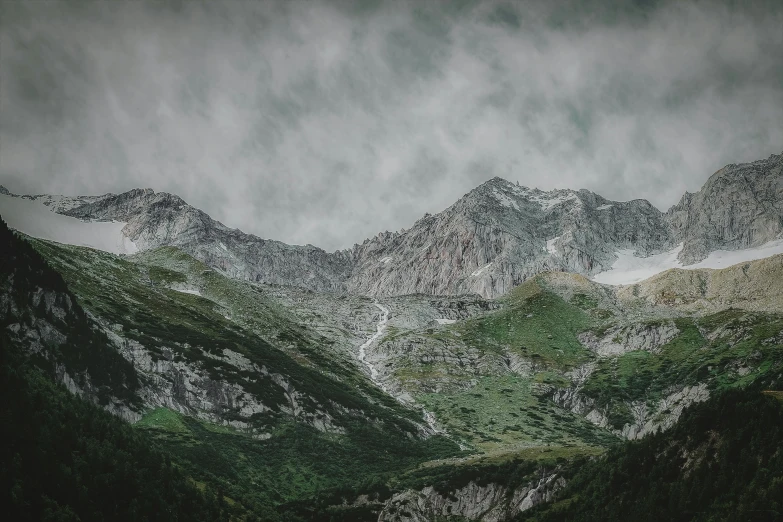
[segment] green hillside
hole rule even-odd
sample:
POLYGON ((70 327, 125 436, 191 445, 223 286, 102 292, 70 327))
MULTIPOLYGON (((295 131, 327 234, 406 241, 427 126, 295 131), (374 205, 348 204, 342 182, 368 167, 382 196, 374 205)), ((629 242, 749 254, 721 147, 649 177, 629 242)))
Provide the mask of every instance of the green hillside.
POLYGON ((549 473, 568 479, 552 507, 533 512, 534 520, 626 520, 652 513, 664 520, 675 512, 719 520, 728 505, 747 516, 759 510, 748 491, 760 484, 761 498, 773 498, 781 466, 768 438, 755 439, 746 431, 737 433, 741 409, 731 410, 732 400, 761 417, 749 423, 771 423, 770 397, 740 390, 770 387, 783 368, 783 316, 763 311, 727 309, 700 313, 632 298, 571 274, 545 274, 532 278, 489 306, 467 308, 472 296, 452 298, 467 317, 441 325, 416 318, 441 313, 426 295, 387 301, 399 319, 370 350, 383 355, 379 366, 398 401, 371 382, 356 357, 357 343, 375 327, 372 300, 288 290, 231 279, 174 248, 162 248, 127 257, 40 240, 23 239, 3 228, 5 300, 3 343, 12 353, 4 364, 11 384, 31 396, 7 407, 20 436, 4 462, 32 461, 35 470, 7 465, 11 506, 26 506, 36 517, 99 519, 108 507, 91 507, 91 493, 109 485, 83 477, 73 483, 82 493, 57 496, 55 489, 76 467, 106 469, 106 480, 123 470, 140 505, 116 502, 111 509, 177 512, 201 505, 209 519, 316 520, 375 520, 395 495, 423 490, 449 498, 469 484, 494 485, 511 495, 549 473), (726 432, 731 445, 752 444, 765 451, 758 473, 748 468, 749 454, 730 455, 725 462, 746 470, 724 484, 698 483, 667 448, 684 447, 686 453, 718 454, 729 446, 709 435, 686 437, 699 416, 725 419, 707 432, 726 432), (67 428, 80 423, 104 425, 105 445, 86 465, 76 458, 99 435, 67 428), (73 439, 41 461, 27 441, 51 438, 63 428, 73 439), (32 400, 62 411, 49 422, 24 415, 32 400), (627 490, 611 489, 637 466, 653 478, 627 490), (165 484, 146 490, 140 480, 163 460, 165 484), (667 511, 650 509, 665 496, 678 499, 667 511), (679 489, 642 489, 671 478, 679 489), (638 443, 622 442, 623 438, 662 430, 638 443), (96 408, 95 403, 133 422, 132 427, 96 408), (421 416, 424 409, 439 432, 434 435, 421 416), (105 463, 117 446, 124 457, 105 463), (74 398, 56 380, 83 394, 74 398), (628 507, 637 496, 646 510, 628 507), (692 497, 702 487, 712 496, 692 497), (12 489, 18 474, 24 489, 12 489), (667 457, 653 465, 650 454, 667 457), (706 502, 723 497, 726 506, 706 502))
MULTIPOLYGON (((456 444, 442 437, 420 438, 411 419, 418 419, 417 411, 407 410, 364 382, 362 390, 335 379, 331 374, 342 373, 359 382, 364 378, 346 368, 326 373, 296 362, 289 354, 217 313, 214 302, 201 297, 142 284, 145 267, 93 250, 34 241, 36 248, 47 256, 46 262, 22 239, 4 229, 4 245, 11 254, 2 267, 14 286, 8 293, 16 298, 17 312, 4 317, 4 324, 41 325, 46 319, 65 332, 66 342, 45 342, 45 354, 30 354, 24 340, 4 336, 3 345, 15 351, 14 363, 30 366, 19 379, 32 381, 41 400, 56 404, 69 399, 63 414, 71 410, 88 411, 62 422, 42 409, 45 418, 53 417, 45 437, 55 437, 59 424, 76 423, 98 410, 42 377, 28 361, 49 372, 49 378, 57 378, 57 367, 94 384, 109 382, 112 397, 119 395, 116 390, 127 390, 127 408, 142 408, 141 397, 148 393, 149 377, 138 373, 117 351, 116 347, 78 305, 83 301, 91 315, 114 326, 131 340, 145 345, 162 360, 166 358, 165 350, 180 349, 174 358, 196 365, 216 381, 236 381, 269 404, 286 406, 286 398, 270 378, 266 383, 257 376, 209 357, 209 350, 215 353, 227 348, 266 369, 284 376, 298 388, 304 411, 308 406, 306 393, 328 407, 339 427, 333 432, 320 431, 306 424, 296 415, 273 409, 250 418, 251 429, 235 429, 225 424, 237 415, 229 409, 221 412, 221 422, 199 420, 164 408, 143 410, 143 417, 133 428, 104 412, 99 413, 130 434, 137 446, 148 447, 150 442, 197 486, 216 491, 242 516, 252 513, 273 521, 279 518, 278 509, 284 504, 313 497, 323 491, 357 491, 425 461, 459 454, 456 444), (61 300, 68 296, 75 319, 64 322, 57 319, 58 310, 34 305, 27 294, 35 295, 41 287, 61 300), (116 366, 126 373, 103 373, 116 366), (62 278, 50 265, 61 270, 62 278), (90 332, 86 343, 83 331, 90 332)), ((41 474, 71 466, 67 457, 54 453, 49 460, 38 462, 41 474)), ((36 421, 15 410, 10 414, 20 434, 37 428, 36 421)), ((156 281, 180 279, 175 272, 160 272, 156 281)), ((302 351, 320 348, 301 344, 302 351)), ((93 486, 87 483, 85 496, 93 486)))
MULTIPOLYGON (((580 521, 661 521, 766 521, 783 520, 783 405, 778 399, 759 393, 759 386, 746 390, 730 390, 704 403, 691 407, 671 431, 651 436, 639 442, 631 442, 609 452, 603 457, 574 466, 568 485, 552 504, 542 506, 517 518, 529 522, 580 521)), ((777 375, 776 385, 783 383, 783 376, 777 375)))

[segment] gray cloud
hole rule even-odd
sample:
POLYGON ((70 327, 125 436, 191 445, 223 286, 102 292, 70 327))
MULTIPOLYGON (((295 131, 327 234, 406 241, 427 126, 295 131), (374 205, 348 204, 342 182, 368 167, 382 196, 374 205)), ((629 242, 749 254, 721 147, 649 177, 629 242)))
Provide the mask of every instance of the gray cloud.
POLYGON ((645 198, 666 209, 686 190, 696 191, 710 174, 725 164, 760 159, 783 150, 783 10, 780 2, 423 2, 210 2, 41 1, 0 3, 0 181, 19 192, 68 194, 118 192, 139 186, 174 192, 226 224, 264 237, 339 249, 381 231, 408 227, 424 213, 440 211, 479 183, 495 175, 538 188, 588 188, 612 199, 645 198))

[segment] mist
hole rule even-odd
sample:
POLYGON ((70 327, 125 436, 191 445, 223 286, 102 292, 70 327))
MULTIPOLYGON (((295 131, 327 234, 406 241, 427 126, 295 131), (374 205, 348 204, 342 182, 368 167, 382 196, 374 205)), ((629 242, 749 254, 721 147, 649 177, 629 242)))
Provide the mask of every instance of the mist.
POLYGON ((783 151, 783 2, 503 2, 499 1, 427 2, 240 2, 53 1, 0 3, 0 183, 16 193, 99 194, 145 187, 177 194, 225 224, 259 236, 297 244, 311 243, 329 250, 348 247, 382 231, 407 228, 426 212, 439 212, 486 179, 497 176, 531 187, 589 189, 615 200, 645 198, 664 211, 687 191, 696 192, 711 174, 724 165, 760 159, 783 151))

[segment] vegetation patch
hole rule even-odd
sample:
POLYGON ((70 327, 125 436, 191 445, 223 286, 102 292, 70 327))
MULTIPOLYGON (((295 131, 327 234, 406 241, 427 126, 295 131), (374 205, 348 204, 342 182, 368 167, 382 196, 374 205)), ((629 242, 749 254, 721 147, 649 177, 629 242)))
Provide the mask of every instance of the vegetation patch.
POLYGON ((425 461, 454 455, 454 444, 442 437, 433 437, 425 441, 414 442, 356 422, 349 437, 326 434, 297 423, 279 424, 268 439, 253 438, 243 433, 226 428, 218 429, 213 425, 166 410, 155 410, 134 427, 150 437, 197 481, 215 485, 229 497, 239 499, 254 512, 284 511, 292 506, 320 496, 356 496, 390 480, 394 476, 425 461))
POLYGON ((567 520, 576 522, 597 520, 616 521, 693 520, 698 521, 721 520, 779 520, 783 509, 783 481, 779 478, 783 465, 783 454, 780 450, 780 438, 783 434, 783 405, 755 389, 730 390, 706 402, 689 407, 671 431, 650 436, 638 442, 629 442, 609 451, 604 459, 578 462, 571 466, 567 487, 557 495, 555 502, 537 507, 520 515, 517 520, 544 522, 567 520))
POLYGON ((614 437, 580 417, 558 407, 548 400, 533 394, 531 380, 515 375, 493 376, 480 377, 475 386, 467 390, 422 394, 417 396, 445 427, 450 432, 488 453, 504 448, 557 445, 597 446, 613 443, 614 437))
POLYGON ((457 327, 464 343, 500 353, 511 350, 539 365, 560 370, 569 369, 590 359, 593 355, 581 345, 577 338, 578 334, 593 325, 593 319, 578 307, 567 303, 554 293, 544 290, 533 279, 516 288, 505 299, 503 308, 463 322, 457 327))

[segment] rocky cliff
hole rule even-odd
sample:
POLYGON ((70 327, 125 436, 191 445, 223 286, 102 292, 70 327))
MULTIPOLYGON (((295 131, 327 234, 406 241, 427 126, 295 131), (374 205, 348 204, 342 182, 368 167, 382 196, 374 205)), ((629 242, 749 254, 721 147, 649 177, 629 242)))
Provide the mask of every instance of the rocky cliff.
POLYGON ((229 228, 174 195, 138 189, 117 195, 73 198, 37 196, 55 212, 82 219, 126 221, 123 231, 141 250, 167 245, 176 246, 232 277, 259 282, 298 286, 309 290, 375 296, 389 296, 419 293, 434 295, 478 294, 486 298, 496 298, 535 274, 547 271, 567 271, 589 276, 610 269, 622 250, 643 257, 667 251, 682 243, 679 259, 685 266, 699 261, 715 250, 733 250, 758 246, 783 236, 783 154, 742 165, 728 165, 713 175, 697 194, 686 193, 678 204, 664 214, 645 200, 613 202, 587 190, 556 190, 547 192, 519 186, 497 177, 477 187, 441 213, 421 217, 408 231, 384 232, 347 250, 328 253, 312 245, 294 246, 261 238, 229 228))
POLYGON ((713 174, 700 191, 694 194, 686 193, 678 204, 672 207, 666 214, 666 220, 670 224, 675 242, 684 244, 679 257, 685 265, 701 261, 711 252, 718 249, 733 250, 757 246, 783 236, 783 154, 771 156, 767 159, 739 165, 730 164, 713 174))
POLYGON ((17 237, 0 220, 0 249, 3 253, 0 263, 0 323, 3 329, 2 351, 5 356, 5 342, 17 346, 56 380, 64 384, 70 391, 102 406, 127 420, 138 420, 142 405, 138 393, 140 383, 132 366, 110 347, 110 343, 100 327, 81 307, 60 276, 50 268, 28 244, 17 237))
POLYGON ((531 276, 544 271, 567 271, 590 275, 609 268, 618 249, 633 248, 643 255, 662 250, 672 242, 661 213, 646 201, 614 202, 588 191, 559 190, 548 192, 518 186, 500 178, 494 178, 469 193, 440 214, 423 217, 409 230, 398 233, 385 233, 354 248, 356 264, 348 284, 349 291, 378 296, 415 293, 442 294, 474 293, 490 298, 502 295, 531 276))
POLYGON ((295 246, 263 239, 229 228, 174 195, 139 189, 116 195, 74 198, 39 196, 55 212, 82 219, 126 222, 123 232, 141 251, 163 246, 175 246, 232 277, 259 282, 298 286, 311 290, 377 296, 401 295, 419 293, 434 295, 479 294, 484 297, 497 297, 538 272, 556 270, 592 274, 610 267, 617 249, 633 248, 643 255, 659 251, 672 242, 661 213, 644 200, 614 203, 588 191, 562 190, 547 192, 520 187, 497 177, 473 190, 443 212, 420 219, 410 230, 381 234, 349 250, 328 253, 314 246, 295 246))
POLYGON ((499 522, 512 519, 520 513, 544 502, 548 502, 567 482, 555 472, 544 473, 536 480, 514 489, 505 487, 494 483, 482 484, 472 481, 464 487, 448 492, 440 492, 430 486, 419 491, 407 490, 394 495, 385 505, 378 518, 378 522, 425 522, 442 519, 479 520, 486 522, 499 522))
POLYGON ((110 195, 79 205, 72 205, 60 212, 66 215, 90 220, 113 220, 127 222, 123 232, 142 250, 163 246, 175 246, 189 253, 201 261, 220 270, 230 276, 253 281, 299 286, 313 290, 339 292, 345 289, 344 282, 350 273, 351 263, 350 256, 341 252, 330 254, 316 247, 288 245, 278 241, 266 240, 225 226, 202 211, 189 205, 176 195, 165 193, 156 193, 149 189, 138 189, 117 195, 110 195))

